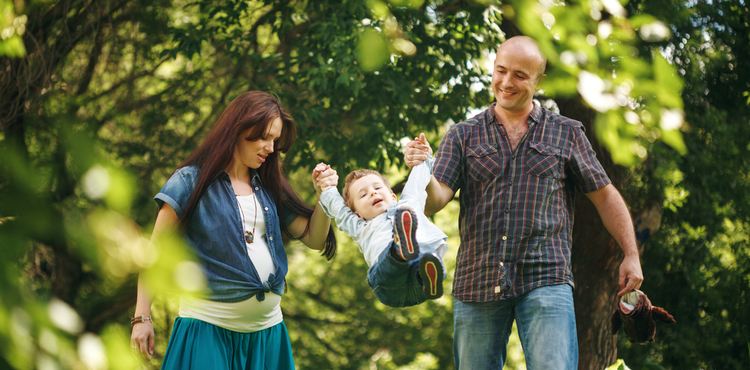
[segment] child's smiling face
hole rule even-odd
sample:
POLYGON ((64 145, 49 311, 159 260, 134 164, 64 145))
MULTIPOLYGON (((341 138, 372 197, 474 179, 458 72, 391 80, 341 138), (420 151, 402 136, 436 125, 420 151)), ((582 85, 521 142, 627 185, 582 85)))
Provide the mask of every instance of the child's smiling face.
POLYGON ((365 220, 370 220, 385 212, 390 205, 396 201, 396 196, 389 187, 385 185, 382 179, 378 175, 371 174, 355 180, 350 186, 349 191, 349 198, 352 202, 352 210, 365 220))

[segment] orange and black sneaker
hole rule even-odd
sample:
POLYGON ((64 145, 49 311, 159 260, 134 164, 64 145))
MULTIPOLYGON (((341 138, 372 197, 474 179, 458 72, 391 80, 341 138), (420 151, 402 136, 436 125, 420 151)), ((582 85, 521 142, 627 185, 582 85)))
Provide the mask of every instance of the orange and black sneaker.
POLYGON ((416 213, 408 207, 398 207, 393 222, 394 238, 393 253, 404 261, 411 261, 416 259, 420 253, 418 243, 416 239, 417 219, 416 213))
POLYGON ((422 283, 423 290, 427 299, 437 299, 443 295, 443 267, 441 261, 435 253, 428 253, 421 257, 418 269, 422 283))

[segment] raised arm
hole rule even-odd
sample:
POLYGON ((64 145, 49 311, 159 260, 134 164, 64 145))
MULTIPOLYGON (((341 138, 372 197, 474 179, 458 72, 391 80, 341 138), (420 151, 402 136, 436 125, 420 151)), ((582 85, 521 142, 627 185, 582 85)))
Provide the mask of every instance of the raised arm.
MULTIPOLYGON (((455 192, 447 185, 438 181, 434 176, 431 176, 430 183, 426 186, 427 198, 425 206, 425 215, 431 215, 441 210, 453 199, 455 192)), ((406 144, 404 151, 405 161, 408 167, 412 168, 424 162, 433 152, 423 133, 418 137, 406 144)))
POLYGON ((292 235, 296 238, 304 233, 309 224, 309 230, 300 240, 308 247, 315 250, 322 250, 325 246, 326 239, 330 228, 330 219, 325 213, 319 203, 322 190, 330 186, 336 186, 338 179, 337 173, 327 165, 320 163, 315 167, 311 177, 317 196, 316 204, 312 215, 309 219, 302 216, 297 217, 288 228, 292 235))
POLYGON ((643 281, 643 275, 639 258, 639 254, 636 242, 633 223, 630 214, 622 197, 613 185, 609 184, 607 186, 586 194, 589 199, 593 202, 602 220, 604 225, 620 246, 624 253, 624 258, 619 269, 619 285, 621 289, 617 296, 620 296, 640 287, 643 281))
MULTIPOLYGON (((150 361, 150 356, 153 355, 155 336, 153 326, 151 321, 143 321, 133 325, 131 336, 131 347, 139 351, 146 361, 150 361)), ((152 244, 161 234, 177 230, 179 220, 173 208, 169 204, 164 203, 158 213, 151 239, 152 244)), ((151 317, 150 309, 152 304, 153 296, 148 290, 142 277, 143 276, 139 276, 137 292, 137 297, 136 308, 134 317, 151 317)))

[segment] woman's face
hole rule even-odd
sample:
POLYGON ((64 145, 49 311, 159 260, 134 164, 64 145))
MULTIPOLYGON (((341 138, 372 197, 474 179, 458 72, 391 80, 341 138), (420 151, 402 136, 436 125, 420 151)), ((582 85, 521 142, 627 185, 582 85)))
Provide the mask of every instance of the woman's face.
POLYGON ((248 140, 247 138, 251 129, 243 131, 237 141, 236 149, 233 161, 237 161, 243 165, 250 168, 257 169, 266 161, 267 156, 274 152, 276 141, 281 137, 283 125, 281 119, 277 117, 268 123, 266 130, 262 136, 255 140, 248 140))

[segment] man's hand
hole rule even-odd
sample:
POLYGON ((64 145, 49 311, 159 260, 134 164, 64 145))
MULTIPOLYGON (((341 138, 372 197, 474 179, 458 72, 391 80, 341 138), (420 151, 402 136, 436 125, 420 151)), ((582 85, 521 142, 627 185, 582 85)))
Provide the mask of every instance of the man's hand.
POLYGON ((618 292, 618 297, 630 292, 634 289, 639 289, 644 279, 638 255, 637 254, 632 256, 625 256, 619 268, 619 285, 622 291, 618 292))
POLYGON ((433 152, 430 146, 425 137, 424 133, 421 133, 418 137, 408 143, 407 144, 403 151, 406 163, 409 168, 412 168, 420 164, 426 160, 428 156, 432 156, 433 152))
POLYGON ((315 189, 318 196, 322 193, 322 191, 332 186, 336 186, 338 182, 338 177, 337 172, 330 167, 331 166, 321 162, 317 165, 313 171, 311 178, 315 189))

